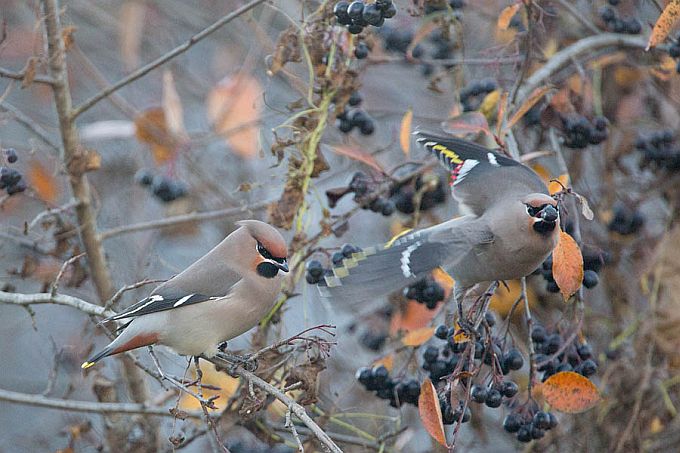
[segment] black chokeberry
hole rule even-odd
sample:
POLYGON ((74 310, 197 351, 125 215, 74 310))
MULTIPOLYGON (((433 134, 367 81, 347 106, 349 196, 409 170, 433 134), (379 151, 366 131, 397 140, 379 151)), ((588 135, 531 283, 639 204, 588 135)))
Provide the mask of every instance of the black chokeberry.
POLYGON ((367 386, 371 380, 372 378, 372 371, 370 368, 366 367, 362 367, 357 370, 356 374, 356 378, 362 385, 367 386))
POLYGON ((324 269, 320 261, 316 260, 310 260, 305 264, 306 272, 307 282, 311 284, 318 283, 322 278, 324 273, 324 269))
POLYGON ((426 362, 430 362, 431 363, 437 360, 439 355, 439 351, 437 347, 433 346, 428 346, 425 350, 423 354, 423 358, 426 362))
POLYGON ((517 433, 522 425, 522 420, 520 415, 516 413, 509 413, 505 418, 503 422, 503 427, 505 431, 511 433, 517 433))
POLYGON ((500 391, 502 395, 508 398, 512 398, 513 397, 518 393, 519 389, 518 385, 515 382, 511 381, 503 381, 500 387, 500 391))
POLYGON ((435 337, 436 337, 443 340, 447 339, 448 335, 448 327, 442 324, 437 326, 434 333, 435 337))
POLYGON ((582 360, 586 360, 592 358, 593 354, 593 352, 592 347, 588 343, 580 345, 577 348, 577 352, 580 357, 582 360))
POLYGON ((7 162, 11 164, 17 162, 18 158, 16 150, 13 148, 6 148, 4 151, 7 162))
POLYGON ((361 18, 364 10, 365 5, 364 5, 363 1, 356 0, 349 4, 347 8, 347 13, 350 18, 354 20, 361 18))
POLYGON ((584 273, 583 280, 583 284, 586 288, 590 289, 594 287, 598 284, 599 280, 598 274, 595 271, 591 270, 585 270, 584 273))
POLYGON ((579 365, 577 371, 584 376, 587 377, 591 376, 597 373, 597 364, 591 359, 587 359, 579 365))
POLYGON ((152 171, 147 169, 139 169, 135 175, 135 181, 139 184, 143 186, 150 186, 153 182, 154 176, 152 171))
POLYGON ((367 45, 362 41, 356 45, 354 52, 355 57, 358 59, 363 59, 367 57, 369 53, 369 49, 367 45))
POLYGON ((553 354, 558 351, 562 343, 562 339, 560 335, 555 333, 547 337, 545 344, 545 354, 553 354))
POLYGON ((354 91, 350 96, 348 102, 349 106, 356 106, 360 105, 362 101, 362 97, 359 91, 354 91))
POLYGON ((351 23, 351 24, 347 26, 347 31, 348 29, 349 33, 356 35, 362 32, 363 31, 363 27, 360 25, 353 23, 351 23))
POLYGON ((541 325, 537 325, 532 328, 531 333, 531 338, 534 343, 542 343, 546 340, 547 334, 546 329, 541 325))
POLYGON ((362 18, 370 25, 377 26, 380 22, 382 18, 383 20, 382 12, 376 4, 367 4, 364 8, 362 15, 362 18))
POLYGON ((517 440, 521 442, 530 442, 532 439, 531 425, 523 425, 518 429, 517 434, 517 440))
POLYGON ((392 215, 395 211, 395 205, 393 201, 391 200, 385 200, 383 204, 381 212, 383 216, 388 216, 392 215))
POLYGON ((485 403, 487 407, 494 408, 500 407, 502 400, 502 395, 499 390, 494 388, 490 388, 487 393, 485 403))
POLYGON ((345 20, 350 19, 348 12, 349 3, 345 1, 339 1, 339 2, 335 4, 333 11, 334 14, 337 19, 341 20, 345 20))
POLYGON ((487 392, 488 394, 486 387, 476 385, 472 387, 470 396, 473 401, 480 404, 485 403, 487 396, 487 392))
POLYGON ((524 360, 522 354, 518 350, 513 348, 507 352, 503 358, 503 360, 508 368, 511 370, 518 370, 522 368, 524 364, 524 360))
POLYGON ((533 421, 533 426, 539 429, 545 430, 550 429, 550 417, 548 413, 542 411, 538 411, 534 414, 533 421))
POLYGON ((393 17, 397 14, 397 10, 395 5, 393 4, 395 3, 390 2, 388 6, 386 8, 382 9, 382 17, 386 19, 392 18, 393 17))

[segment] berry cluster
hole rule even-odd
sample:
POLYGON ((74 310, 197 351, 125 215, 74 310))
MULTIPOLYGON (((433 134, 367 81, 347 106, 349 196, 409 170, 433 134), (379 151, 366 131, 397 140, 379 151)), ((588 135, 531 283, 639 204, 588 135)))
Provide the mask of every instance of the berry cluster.
POLYGON ((346 26, 348 31, 352 34, 360 34, 366 26, 370 25, 376 27, 380 27, 384 24, 385 20, 395 16, 397 12, 396 8, 392 0, 377 0, 373 3, 365 4, 363 0, 357 0, 350 3, 346 1, 341 1, 335 4, 333 11, 338 23, 346 26))
POLYGON ((411 214, 415 212, 416 208, 416 195, 420 193, 419 211, 426 211, 446 201, 446 195, 447 189, 443 178, 433 175, 428 175, 424 177, 419 175, 415 179, 415 181, 410 181, 394 186, 390 191, 390 198, 399 212, 406 214, 411 214))
POLYGON ((326 191, 326 195, 331 208, 335 207, 337 203, 341 198, 350 193, 354 193, 354 201, 361 206, 362 209, 369 209, 376 213, 380 213, 385 216, 389 216, 393 214, 395 210, 395 205, 393 201, 376 195, 376 191, 380 188, 380 182, 360 171, 354 174, 348 186, 339 188, 330 189, 326 191))
POLYGON ((385 366, 381 365, 373 368, 364 367, 357 370, 356 375, 357 380, 369 391, 375 391, 378 398, 382 399, 389 400, 392 407, 398 407, 402 404, 411 404, 417 406, 420 393, 420 386, 417 380, 413 379, 403 380, 400 381, 389 377, 389 372, 385 366))
MULTIPOLYGON (((373 120, 364 110, 357 108, 343 111, 337 115, 336 125, 341 132, 345 133, 349 133, 356 127, 362 135, 371 135, 375 130, 375 125, 373 120)), ((357 105, 361 103, 360 97, 359 100, 355 105, 357 105)))
POLYGON ((420 280, 405 288, 404 287, 403 293, 406 298, 410 300, 414 300, 420 303, 425 304, 427 308, 431 310, 436 308, 437 304, 445 298, 445 292, 443 287, 436 282, 433 278, 429 276, 420 280))
POLYGON ((587 343, 579 344, 573 342, 565 347, 561 353, 556 357, 551 357, 556 353, 562 349, 564 341, 561 334, 557 332, 551 332, 541 325, 535 325, 531 332, 531 339, 534 344, 536 353, 534 360, 537 366, 537 370, 543 373, 542 380, 544 381, 549 377, 559 372, 570 371, 576 372, 586 377, 596 374, 597 370, 597 365, 593 358, 593 351, 591 346, 587 343))
POLYGON ((565 145, 570 148, 581 149, 586 147, 590 144, 595 145, 599 144, 608 138, 608 134, 607 127, 609 122, 603 117, 597 117, 593 119, 592 123, 584 116, 577 114, 561 117, 565 135, 565 145))
POLYGON ((470 407, 465 405, 465 401, 459 401, 455 411, 452 405, 448 397, 447 396, 448 392, 439 395, 439 400, 442 416, 443 425, 450 425, 458 421, 461 423, 467 423, 471 418, 472 413, 470 407))
POLYGON ((609 6, 605 6, 600 11, 600 17, 605 24, 607 29, 616 33, 637 34, 641 33, 642 29, 642 24, 638 19, 633 17, 629 18, 621 18, 615 9, 609 6))
MULTIPOLYGON (((635 145, 636 149, 642 154, 643 158, 641 164, 642 167, 650 166, 657 169, 662 169, 674 172, 680 170, 680 148, 675 142, 674 132, 670 130, 662 130, 644 136, 640 135, 637 139, 635 145)), ((678 48, 680 53, 680 44, 678 48)))
MULTIPOLYGON (((599 273, 604 263, 604 258, 603 253, 591 247, 584 247, 582 251, 584 263, 584 273, 582 283, 587 289, 593 289, 599 282, 599 273)), ((552 273, 553 259, 551 254, 542 264, 539 271, 547 283, 546 290, 551 293, 559 293, 560 291, 552 273)))
POLYGON ((637 233, 641 229, 644 224, 644 218, 641 213, 636 210, 631 209, 620 203, 616 203, 613 209, 613 216, 608 226, 609 230, 622 235, 629 235, 637 233))
POLYGON ((480 106, 486 95, 492 92, 498 88, 496 81, 490 78, 486 78, 479 81, 476 81, 469 84, 460 91, 460 101, 465 112, 477 110, 480 106))
POLYGON ((544 437, 545 432, 557 426, 558 421, 555 415, 550 412, 545 412, 532 407, 531 410, 525 410, 525 408, 521 408, 508 414, 503 421, 503 427, 507 432, 516 434, 517 440, 521 442, 527 442, 544 437))
POLYGON ((159 199, 164 202, 170 202, 183 197, 187 194, 187 188, 185 184, 180 181, 174 180, 161 175, 155 175, 151 170, 145 169, 141 169, 136 173, 135 178, 136 182, 142 186, 150 188, 151 192, 159 199))
MULTIPOLYGON (((17 170, 13 168, 2 166, 0 166, 0 190, 4 189, 9 196, 13 195, 17 193, 24 192, 27 188, 26 184, 22 177, 21 173, 17 170)), ((8 164, 12 164, 18 162, 18 157, 15 149, 11 148, 2 149, 3 158, 8 164)))

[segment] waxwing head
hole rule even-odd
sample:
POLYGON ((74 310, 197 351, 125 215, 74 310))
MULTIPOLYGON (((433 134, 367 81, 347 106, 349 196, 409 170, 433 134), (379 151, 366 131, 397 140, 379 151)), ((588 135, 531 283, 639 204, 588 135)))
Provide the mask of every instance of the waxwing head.
POLYGON ((274 228, 266 223, 255 220, 243 220, 236 223, 247 233, 244 240, 239 239, 239 247, 246 251, 243 258, 258 276, 269 279, 273 278, 279 275, 279 271, 285 272, 289 271, 287 260, 287 249, 286 242, 278 231, 274 228))
POLYGON ((548 195, 541 193, 533 193, 524 197, 522 200, 528 220, 532 230, 542 235, 549 235, 559 228, 559 211, 557 201, 548 195))

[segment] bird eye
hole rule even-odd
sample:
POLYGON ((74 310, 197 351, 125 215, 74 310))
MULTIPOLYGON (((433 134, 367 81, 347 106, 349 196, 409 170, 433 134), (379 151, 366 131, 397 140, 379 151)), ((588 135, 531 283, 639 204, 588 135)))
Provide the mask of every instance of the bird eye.
POLYGON ((528 204, 526 206, 527 213, 532 217, 536 217, 544 206, 539 207, 535 207, 528 204))
POLYGON ((273 257, 269 251, 258 241, 257 244, 257 250, 260 255, 267 259, 273 259, 273 257))

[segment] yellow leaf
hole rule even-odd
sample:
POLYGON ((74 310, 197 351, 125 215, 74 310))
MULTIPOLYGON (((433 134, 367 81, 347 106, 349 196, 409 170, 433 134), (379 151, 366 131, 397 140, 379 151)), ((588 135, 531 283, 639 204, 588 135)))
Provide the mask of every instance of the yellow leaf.
MULTIPOLYGON (((490 301, 490 309, 496 312, 503 317, 507 316, 512 306, 518 299, 521 293, 521 286, 519 280, 506 281, 507 289, 505 285, 500 285, 496 290, 490 301)), ((531 286, 527 286, 527 297, 529 302, 529 306, 532 307, 535 305, 537 298, 531 286)), ((524 308, 523 304, 520 304, 515 310, 514 314, 522 313, 524 308)))
POLYGON ((549 192, 552 195, 563 190, 563 186, 567 187, 569 183, 569 174, 563 174, 555 178, 551 178, 558 181, 550 181, 548 186, 549 192))
POLYGON ((486 95, 483 100, 479 108, 479 112, 482 113, 487 120, 491 120, 490 119, 498 104, 501 96, 500 90, 494 90, 486 95))
POLYGON ((664 425, 660 418, 656 415, 651 421, 649 431, 653 434, 657 434, 664 430, 664 425))
POLYGON ((435 329, 434 327, 426 327, 414 330, 413 330, 406 334, 402 340, 403 345, 408 346, 417 346, 421 345, 429 340, 433 336, 435 329))
POLYGON ((537 88, 531 94, 523 103, 513 114, 511 118, 507 121, 506 129, 510 129, 544 96, 549 92, 550 92, 552 88, 548 86, 545 86, 537 88))
POLYGON ((644 78, 645 73, 641 69, 623 66, 617 66, 614 71, 614 79, 619 87, 629 88, 644 78))
POLYGON ((435 388, 429 378, 426 378, 421 386, 421 390, 418 402, 418 408, 421 420, 428 433, 442 446, 446 446, 446 440, 443 426, 443 422, 441 410, 435 388))
POLYGON ((454 326, 454 331, 457 332, 454 336, 454 342, 457 343, 461 343, 468 342, 470 341, 470 337, 461 329, 457 321, 454 326))
POLYGON ((503 9, 498 17, 497 26, 500 30, 507 30, 513 17, 514 17, 521 5, 520 3, 516 3, 503 9))
POLYGON ((259 125, 261 106, 260 100, 262 89, 259 83, 255 78, 245 75, 228 77, 219 82, 215 88, 209 93, 206 104, 208 117, 217 133, 223 136, 229 146, 235 153, 244 158, 251 158, 257 155, 258 148, 259 125))
POLYGON ((557 373, 549 377, 541 386, 542 393, 548 403, 555 409, 561 412, 568 413, 578 413, 583 412, 595 406, 602 399, 596 387, 589 379, 575 372, 568 371, 557 373))
MULTIPOLYGON (((203 374, 202 384, 216 387, 220 390, 203 389, 203 397, 208 398, 219 394, 219 398, 215 400, 215 407, 223 409, 225 404, 238 388, 239 384, 239 379, 231 377, 225 373, 217 371, 212 363, 201 361, 201 370, 203 374)), ((201 410, 200 402, 192 396, 182 392, 179 405, 179 408, 183 410, 201 410)), ((212 412, 217 410, 210 409, 212 412)))
POLYGON ((39 198, 49 203, 55 203, 59 195, 59 188, 53 175, 37 160, 30 160, 29 167, 27 173, 27 178, 31 186, 39 198))
POLYGON ((565 301, 580 288, 583 278, 584 271, 583 266, 583 259, 581 251, 575 240, 566 232, 560 230, 559 240, 557 245, 553 252, 553 261, 552 270, 555 281, 559 287, 565 301))
POLYGON ((670 0, 657 20, 654 26, 647 45, 646 50, 648 50, 652 47, 656 46, 664 41, 672 29, 677 23, 680 16, 680 0, 670 0))
POLYGON ((410 108, 404 115, 401 122, 400 135, 400 143, 402 150, 407 157, 410 151, 410 143, 412 122, 413 116, 413 112, 410 108))

